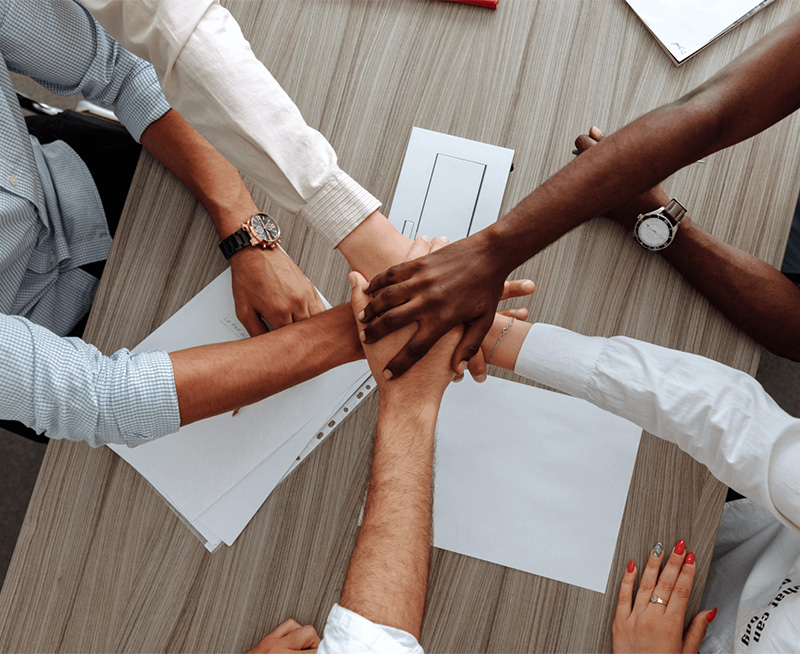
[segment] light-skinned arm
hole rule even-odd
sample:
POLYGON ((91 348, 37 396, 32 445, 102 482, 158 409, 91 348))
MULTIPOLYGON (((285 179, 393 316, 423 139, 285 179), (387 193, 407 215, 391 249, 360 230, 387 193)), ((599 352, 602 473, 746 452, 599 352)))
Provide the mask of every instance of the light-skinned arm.
MULTIPOLYGON (((174 110, 170 110, 142 132, 141 143, 193 193, 210 215, 220 239, 224 239, 238 230, 251 216, 259 211, 236 169, 202 136, 174 110)), ((261 318, 267 320, 273 328, 278 328, 324 310, 324 306, 312 285, 290 258, 279 248, 265 250, 258 247, 246 247, 232 256, 230 260, 237 317, 252 336, 265 333, 268 329, 261 318)))
POLYGON ((491 324, 504 280, 513 269, 576 226, 594 216, 601 215, 634 198, 685 165, 756 134, 800 107, 800 69, 797 65, 797 44, 800 39, 800 14, 768 34, 704 84, 677 101, 649 113, 611 135, 557 173, 493 226, 417 261, 400 264, 373 278, 368 291, 375 296, 367 309, 367 340, 371 343, 397 328, 415 321, 421 325, 413 340, 386 366, 395 376, 403 373, 443 334, 459 324, 465 325, 465 334, 453 355, 453 368, 458 370, 474 355, 491 324))
MULTIPOLYGON (((668 262, 724 315, 753 339, 777 355, 800 361, 800 289, 778 270, 765 262, 724 242, 703 230, 692 220, 684 217, 672 243, 658 254, 668 262)), ((637 216, 666 205, 670 199, 659 184, 627 203, 605 214, 632 234, 637 216)), ((604 138, 599 128, 593 127, 587 135, 582 135, 575 141, 579 151, 584 152, 604 138)))

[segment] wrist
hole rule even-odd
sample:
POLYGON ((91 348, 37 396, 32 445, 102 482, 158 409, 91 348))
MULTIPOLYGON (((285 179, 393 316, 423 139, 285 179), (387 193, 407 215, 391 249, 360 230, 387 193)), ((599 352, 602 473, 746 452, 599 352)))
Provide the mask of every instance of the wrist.
POLYGON ((393 389, 387 387, 393 383, 398 387, 400 382, 389 382, 380 386, 379 391, 379 414, 387 424, 397 424, 402 423, 409 425, 422 433, 427 428, 434 428, 437 420, 441 401, 441 394, 417 393, 416 397, 411 402, 408 393, 399 388, 393 389))

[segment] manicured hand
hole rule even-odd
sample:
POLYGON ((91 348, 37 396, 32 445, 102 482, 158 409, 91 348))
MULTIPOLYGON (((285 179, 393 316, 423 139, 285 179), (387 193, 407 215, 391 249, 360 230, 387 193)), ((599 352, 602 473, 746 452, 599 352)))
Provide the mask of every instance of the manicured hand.
MULTIPOLYGON (((637 218, 640 214, 650 212, 668 204, 670 200, 660 185, 656 185, 636 198, 603 215, 628 229, 633 229, 637 218)), ((578 136, 574 143, 580 154, 595 145, 604 137, 602 132, 598 127, 592 126, 588 134, 578 136)))
POLYGON ((289 654, 295 652, 308 652, 315 653, 321 641, 313 625, 302 626, 296 621, 290 618, 278 626, 259 643, 249 654, 289 654))
POLYGON ((622 581, 617 609, 612 628, 613 636, 613 649, 614 653, 649 652, 662 654, 685 653, 696 653, 705 635, 707 627, 716 615, 716 609, 697 613, 684 635, 683 627, 696 569, 694 554, 685 552, 685 543, 682 539, 672 551, 663 571, 659 572, 663 556, 660 543, 655 547, 648 559, 634 599, 634 589, 636 577, 635 563, 631 561, 622 581), (650 601, 654 596, 664 603, 650 601))
MULTIPOLYGON (((369 323, 365 331, 366 342, 371 344, 393 332, 415 322, 419 323, 419 328, 403 349, 387 363, 386 370, 390 376, 400 376, 427 353, 442 336, 458 326, 464 325, 464 332, 451 357, 451 366, 455 372, 462 375, 469 361, 478 353, 483 338, 493 323, 496 308, 503 295, 505 279, 507 275, 484 242, 480 232, 415 260, 394 266, 373 278, 367 290, 374 297, 366 308, 363 322, 369 323)), ((473 371, 480 377, 481 371, 473 371)))
POLYGON ((269 331, 261 318, 265 319, 274 330, 293 322, 298 322, 326 309, 313 286, 294 262, 281 249, 265 250, 255 247, 248 247, 231 256, 232 284, 237 317, 252 337, 269 331))

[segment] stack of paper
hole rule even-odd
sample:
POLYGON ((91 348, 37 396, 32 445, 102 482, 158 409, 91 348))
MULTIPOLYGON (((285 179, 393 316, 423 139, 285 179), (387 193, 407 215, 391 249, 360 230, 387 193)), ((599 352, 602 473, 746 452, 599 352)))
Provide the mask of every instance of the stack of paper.
POLYGON ((625 0, 645 24, 676 65, 680 65, 727 32, 772 2, 774 0, 704 0, 700 3, 696 0, 625 0))
MULTIPOLYGON (((375 388, 366 361, 360 361, 342 366, 241 410, 235 417, 228 413, 183 427, 179 432, 134 449, 114 445, 110 447, 136 469, 204 539, 207 548, 212 551, 221 543, 232 544, 279 482, 328 435, 343 416, 347 414, 375 388)), ((247 338, 247 332, 235 317, 229 269, 215 280, 137 347, 135 351, 162 350, 173 351, 201 345, 247 338)))

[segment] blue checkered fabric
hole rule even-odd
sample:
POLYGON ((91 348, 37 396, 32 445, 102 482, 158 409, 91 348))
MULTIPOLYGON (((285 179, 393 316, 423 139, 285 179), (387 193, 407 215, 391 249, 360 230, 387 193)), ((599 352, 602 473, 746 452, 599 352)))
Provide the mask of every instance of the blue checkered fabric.
POLYGON ((0 0, 0 103, 0 313, 22 315, 61 334, 67 334, 89 308, 98 283, 78 266, 105 259, 111 242, 100 199, 90 173, 78 155, 62 141, 43 146, 27 132, 8 69, 28 76, 53 92, 66 95, 81 92, 88 99, 105 106, 114 105, 116 114, 137 141, 146 127, 169 109, 151 65, 123 49, 76 0, 0 0))
POLYGON ((29 76, 53 92, 66 95, 81 92, 88 99, 105 106, 114 105, 116 114, 137 141, 146 127, 169 110, 152 67, 117 44, 76 0, 0 0, 0 167, 0 419, 17 420, 50 437, 84 440, 95 446, 107 442, 134 445, 179 429, 179 411, 169 356, 162 352, 131 356, 125 349, 109 357, 77 339, 63 339, 90 307, 98 282, 78 266, 105 259, 111 242, 99 195, 89 172, 79 155, 61 141, 43 146, 27 132, 8 70, 29 76))

